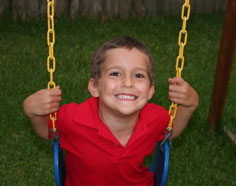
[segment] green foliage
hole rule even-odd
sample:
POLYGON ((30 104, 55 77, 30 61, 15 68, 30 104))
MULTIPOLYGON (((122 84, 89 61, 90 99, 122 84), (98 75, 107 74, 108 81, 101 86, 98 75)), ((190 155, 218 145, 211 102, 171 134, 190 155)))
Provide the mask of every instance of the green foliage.
MULTIPOLYGON (((47 20, 30 20, 24 23, 1 18, 0 23, 0 110, 1 114, 0 121, 0 147, 1 151, 0 158, 0 185, 13 185, 55 185, 53 171, 53 154, 49 143, 39 139, 32 130, 28 121, 23 112, 22 105, 23 101, 29 94, 46 87, 49 80, 49 74, 46 67, 46 60, 48 53, 46 40, 47 20)), ((235 111, 236 89, 235 85, 236 79, 236 64, 234 60, 229 88, 222 123, 216 132, 211 132, 207 121, 218 54, 224 18, 223 14, 209 14, 198 16, 192 16, 188 22, 187 27, 189 36, 187 45, 185 49, 185 65, 183 76, 199 93, 200 103, 184 133, 177 139, 173 141, 167 185, 208 185, 235 185, 236 159, 235 155, 236 149, 223 132, 223 125, 227 125, 230 129, 236 133, 236 118, 235 111)), ((104 22, 82 18, 75 21, 70 21, 64 18, 57 19, 55 24, 56 34, 55 56, 57 65, 54 79, 61 87, 63 91, 63 97, 62 104, 74 101, 81 102, 89 97, 87 86, 90 74, 89 69, 91 57, 94 51, 100 44, 109 39, 122 35, 128 35, 137 38, 145 43, 150 49, 156 62, 155 66, 156 78, 156 94, 151 100, 168 108, 169 104, 168 97, 168 77, 175 77, 175 62, 178 52, 177 37, 182 24, 180 18, 166 17, 160 17, 156 19, 145 17, 143 18, 132 18, 126 21, 118 18, 104 22)))

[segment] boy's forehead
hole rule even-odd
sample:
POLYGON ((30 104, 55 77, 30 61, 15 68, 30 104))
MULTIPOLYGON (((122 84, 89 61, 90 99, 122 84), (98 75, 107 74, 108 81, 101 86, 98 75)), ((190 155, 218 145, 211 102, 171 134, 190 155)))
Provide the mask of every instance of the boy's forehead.
POLYGON ((105 52, 104 59, 104 60, 109 56, 112 54, 112 56, 114 56, 115 58, 115 56, 119 57, 119 56, 123 57, 122 54, 125 55, 123 54, 128 54, 132 53, 133 55, 133 57, 140 55, 138 56, 144 56, 145 59, 146 57, 148 62, 149 60, 149 59, 148 55, 144 52, 134 47, 135 48, 128 49, 130 48, 121 47, 119 48, 115 48, 109 49, 105 52))
POLYGON ((110 49, 105 56, 103 64, 103 68, 106 68, 112 66, 117 66, 117 67, 122 64, 124 66, 129 65, 129 66, 131 65, 135 67, 139 67, 144 68, 148 70, 149 66, 149 60, 148 56, 144 53, 135 48, 130 49, 124 48, 117 48, 115 49, 110 49))

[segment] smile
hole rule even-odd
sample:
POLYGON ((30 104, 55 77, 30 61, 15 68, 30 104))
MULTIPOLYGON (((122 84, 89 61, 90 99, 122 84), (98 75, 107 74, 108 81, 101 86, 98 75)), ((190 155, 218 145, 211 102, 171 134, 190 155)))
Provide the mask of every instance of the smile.
POLYGON ((117 98, 121 100, 134 100, 138 97, 130 95, 118 94, 120 95, 116 95, 117 98))

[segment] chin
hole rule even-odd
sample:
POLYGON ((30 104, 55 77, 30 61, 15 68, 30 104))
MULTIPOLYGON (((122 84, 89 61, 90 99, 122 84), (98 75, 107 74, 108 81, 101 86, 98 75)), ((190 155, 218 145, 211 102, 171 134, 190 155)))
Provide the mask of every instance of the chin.
POLYGON ((133 115, 139 113, 140 110, 119 110, 119 113, 124 116, 128 116, 133 115))

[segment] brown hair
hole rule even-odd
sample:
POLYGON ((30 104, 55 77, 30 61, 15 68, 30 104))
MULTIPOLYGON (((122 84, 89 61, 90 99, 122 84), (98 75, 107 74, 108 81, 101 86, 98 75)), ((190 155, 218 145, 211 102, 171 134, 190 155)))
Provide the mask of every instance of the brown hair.
POLYGON ((148 48, 141 42, 136 39, 129 37, 125 36, 121 36, 121 37, 116 38, 108 41, 101 45, 95 52, 93 56, 91 61, 91 65, 90 69, 91 77, 97 82, 100 77, 100 75, 103 63, 104 63, 107 52, 111 49, 120 48, 125 48, 130 50, 134 48, 135 48, 146 55, 148 57, 149 61, 149 70, 148 72, 151 86, 155 82, 154 71, 154 63, 153 58, 148 48))

